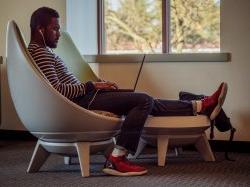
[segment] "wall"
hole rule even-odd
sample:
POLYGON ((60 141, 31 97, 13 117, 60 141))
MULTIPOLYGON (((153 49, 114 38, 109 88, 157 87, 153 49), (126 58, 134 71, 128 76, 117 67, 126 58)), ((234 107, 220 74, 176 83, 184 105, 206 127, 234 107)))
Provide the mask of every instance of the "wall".
MULTIPOLYGON (((25 0, 19 1, 21 0, 0 0, 0 56, 5 56, 5 42, 6 28, 8 20, 15 20, 19 26, 25 38, 26 42, 29 42, 30 38, 29 36, 30 34, 29 23, 32 12, 38 8, 43 6, 47 6, 55 9, 59 12, 61 19, 62 30, 66 28, 66 0, 25 0)), ((11 100, 9 94, 6 78, 6 63, 1 66, 1 124, 0 128, 2 129, 19 130, 23 130, 24 128, 21 123, 16 114, 11 100)))
MULTIPOLYGON (((250 92, 250 37, 250 24, 249 20, 250 16, 250 0, 244 0, 239 1, 231 0, 221 0, 222 4, 221 11, 221 38, 222 50, 226 52, 231 52, 232 56, 232 60, 226 63, 218 62, 210 62, 194 63, 190 62, 170 63, 149 63, 144 66, 138 88, 139 91, 145 91, 156 97, 175 99, 178 95, 179 90, 184 90, 193 92, 210 94, 214 91, 221 81, 226 81, 229 85, 229 91, 224 106, 225 111, 230 117, 233 124, 237 129, 235 136, 235 140, 246 141, 250 141, 250 101, 247 96, 250 92)), ((62 18, 62 23, 65 28, 65 1, 59 0, 49 1, 35 0, 26 0, 20 1, 9 0, 4 3, 1 1, 0 14, 0 23, 1 31, 0 40, 1 42, 0 55, 4 54, 4 40, 6 23, 8 19, 13 18, 17 20, 27 39, 30 33, 27 28, 30 12, 40 5, 46 5, 58 8, 62 18), (31 4, 23 9, 15 5, 19 3, 31 4)), ((107 80, 116 81, 122 87, 132 87, 139 64, 124 63, 110 64, 99 64, 98 68, 99 76, 107 80)), ((228 134, 216 132, 216 139, 226 139, 228 134)), ((8 124, 11 129, 17 127, 8 124)), ((6 128, 5 123, 2 127, 6 128)), ((71 18, 76 20, 76 17, 71 18)), ((72 20, 67 18, 68 21, 72 20)))
MULTIPOLYGON (((196 93, 200 93, 211 94, 223 80, 224 81, 228 82, 229 88, 228 94, 223 108, 231 119, 232 123, 236 128, 235 140, 244 141, 250 141, 250 102, 249 98, 250 88, 250 23, 250 0, 244 0, 239 1, 231 0, 221 0, 221 44, 222 51, 231 53, 232 57, 230 62, 200 62, 158 63, 149 63, 144 66, 138 88, 139 91, 144 91, 156 97, 174 99, 178 97, 179 90, 184 90, 196 93)), ((136 75, 135 73, 139 67, 139 64, 121 63, 117 64, 112 63, 108 64, 99 64, 98 70, 101 77, 108 80, 115 81, 123 87, 132 87, 136 75)), ((215 132, 216 139, 228 139, 228 134, 226 133, 215 132)))
POLYGON ((97 23, 96 25, 97 16, 96 12, 97 8, 97 1, 93 0, 77 0, 71 1, 73 0, 68 0, 66 1, 67 23, 67 33, 68 31, 71 36, 73 36, 75 44, 77 45, 81 53, 88 54, 96 54, 97 52, 97 23))

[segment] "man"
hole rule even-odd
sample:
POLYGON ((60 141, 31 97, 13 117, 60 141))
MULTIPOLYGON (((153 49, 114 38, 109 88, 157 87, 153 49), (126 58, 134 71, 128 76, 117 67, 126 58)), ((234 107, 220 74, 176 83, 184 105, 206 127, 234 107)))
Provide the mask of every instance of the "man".
POLYGON ((63 95, 72 101, 85 108, 93 110, 102 110, 112 112, 119 115, 125 115, 126 117, 122 126, 121 132, 117 138, 117 143, 115 147, 108 157, 103 170, 106 173, 113 175, 125 176, 134 175, 141 175, 147 173, 146 168, 132 163, 125 158, 128 151, 132 152, 136 151, 138 142, 145 122, 149 114, 157 116, 182 116, 195 115, 198 113, 207 114, 212 121, 218 114, 226 96, 227 88, 227 83, 222 83, 214 94, 202 100, 196 101, 162 100, 153 98, 144 93, 128 92, 117 92, 118 86, 114 83, 103 81, 82 83, 71 73, 67 69, 63 62, 50 48, 56 48, 60 35, 59 14, 53 9, 46 7, 38 8, 32 15, 30 24, 31 30, 31 40, 28 48, 31 55, 38 66, 55 89, 59 91, 63 95), (112 89, 113 91, 106 92, 105 89, 112 89))

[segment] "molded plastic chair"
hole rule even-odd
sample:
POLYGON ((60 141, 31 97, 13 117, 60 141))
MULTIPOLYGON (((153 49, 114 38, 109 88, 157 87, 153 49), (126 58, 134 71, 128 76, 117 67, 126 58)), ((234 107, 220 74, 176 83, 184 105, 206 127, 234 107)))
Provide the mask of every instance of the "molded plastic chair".
MULTIPOLYGON (((89 159, 90 151, 94 151, 103 150, 105 146, 109 145, 112 141, 112 137, 116 135, 120 130, 122 119, 103 116, 87 110, 77 105, 66 98, 53 88, 40 71, 29 54, 21 33, 14 21, 8 22, 7 35, 7 69, 9 86, 12 99, 16 110, 23 124, 38 140, 31 160, 27 172, 37 172, 46 160, 50 153, 55 153, 69 156, 78 154, 82 176, 89 176, 89 159)), ((88 72, 92 79, 97 78, 87 65, 86 68, 80 71, 88 72)))

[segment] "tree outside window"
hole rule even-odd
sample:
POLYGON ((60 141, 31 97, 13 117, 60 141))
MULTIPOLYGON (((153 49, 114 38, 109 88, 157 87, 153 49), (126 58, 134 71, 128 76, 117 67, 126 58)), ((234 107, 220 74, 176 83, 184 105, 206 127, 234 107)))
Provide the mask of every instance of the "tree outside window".
POLYGON ((162 53, 163 52, 164 45, 169 47, 167 52, 174 53, 212 52, 218 52, 220 49, 220 0, 104 0, 104 27, 102 28, 104 32, 104 41, 103 46, 105 53, 162 53), (165 21, 170 28, 163 29, 165 21), (162 39, 164 35, 169 37, 166 41, 162 39), (165 10, 168 14, 162 14, 165 10))

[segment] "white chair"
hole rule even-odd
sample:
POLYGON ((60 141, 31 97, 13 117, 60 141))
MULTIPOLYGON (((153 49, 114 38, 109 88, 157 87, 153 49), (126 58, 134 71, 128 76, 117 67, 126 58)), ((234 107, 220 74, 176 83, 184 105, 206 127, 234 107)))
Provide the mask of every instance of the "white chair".
POLYGON ((20 30, 14 21, 9 21, 7 29, 7 67, 8 81, 11 95, 14 105, 19 117, 24 125, 38 140, 29 165, 27 172, 37 172, 46 160, 50 153, 54 153, 69 156, 77 154, 79 158, 81 171, 82 176, 89 176, 89 156, 91 151, 93 152, 105 149, 108 145, 112 143, 112 137, 116 135, 119 131, 121 126, 122 120, 118 118, 103 116, 87 110, 77 105, 66 98, 53 88, 39 70, 28 52, 20 30))

